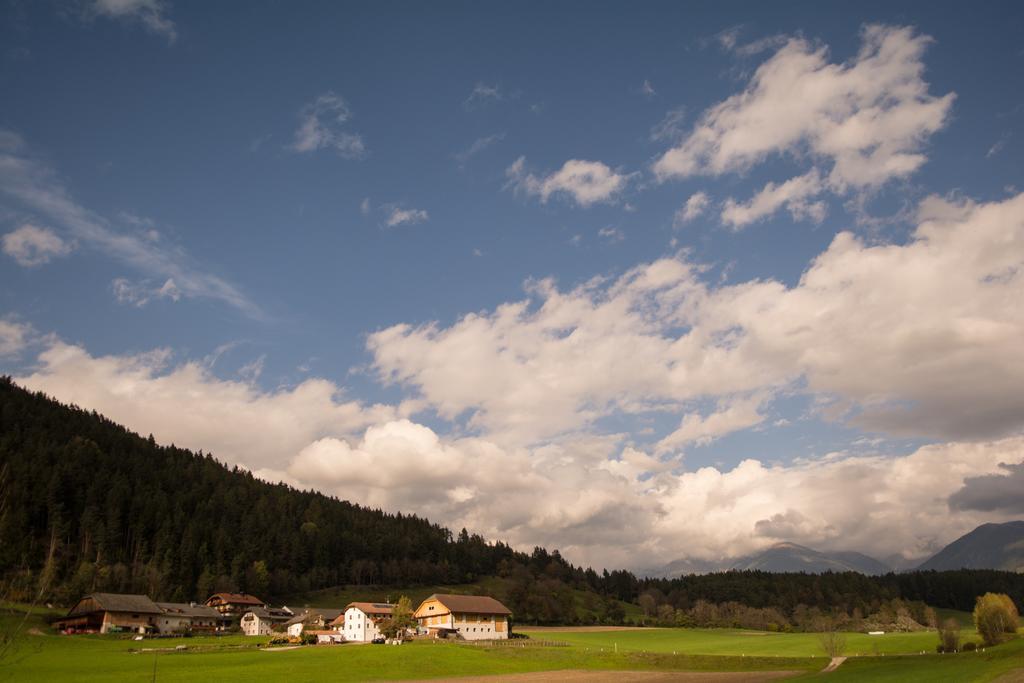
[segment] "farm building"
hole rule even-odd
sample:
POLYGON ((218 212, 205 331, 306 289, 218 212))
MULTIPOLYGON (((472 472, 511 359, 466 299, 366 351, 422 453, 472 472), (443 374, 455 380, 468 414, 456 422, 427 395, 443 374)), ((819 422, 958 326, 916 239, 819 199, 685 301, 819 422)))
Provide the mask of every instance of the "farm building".
POLYGON ((109 633, 123 631, 142 633, 156 631, 154 620, 163 614, 162 609, 145 595, 102 593, 93 593, 82 598, 71 608, 66 616, 54 623, 55 628, 66 633, 109 633))
POLYGON ((297 637, 302 634, 304 630, 326 630, 329 625, 344 613, 345 609, 335 608, 306 607, 293 609, 294 616, 284 624, 289 635, 297 637))
POLYGON ((290 610, 264 607, 254 607, 246 612, 241 618, 240 623, 242 631, 248 636, 269 635, 272 631, 274 626, 286 623, 294 616, 290 610))
POLYGON ((450 635, 468 640, 508 639, 510 610, 497 600, 488 596, 434 594, 425 600, 414 613, 421 629, 431 635, 443 637, 450 635))
POLYGON ((186 631, 211 632, 217 629, 223 622, 223 617, 219 612, 208 606, 195 603, 172 603, 156 602, 157 606, 162 610, 163 614, 154 618, 154 623, 159 633, 166 633, 186 631))
POLYGON ((214 609, 222 615, 229 618, 238 618, 251 609, 266 607, 266 603, 252 595, 241 593, 217 593, 212 595, 206 600, 205 605, 214 609))
POLYGON ((338 616, 330 625, 342 633, 345 639, 349 641, 367 642, 382 636, 379 627, 381 621, 390 617, 394 604, 385 603, 353 602, 346 607, 344 614, 338 616))

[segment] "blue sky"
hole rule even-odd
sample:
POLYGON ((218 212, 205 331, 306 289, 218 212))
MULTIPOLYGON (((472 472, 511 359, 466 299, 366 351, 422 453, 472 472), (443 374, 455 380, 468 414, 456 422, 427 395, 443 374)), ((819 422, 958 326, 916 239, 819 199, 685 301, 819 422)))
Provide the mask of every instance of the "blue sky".
POLYGON ((1013 511, 950 509, 945 500, 969 480, 1021 459, 1022 406, 1013 397, 1023 358, 1007 340, 1021 320, 1019 278, 1022 93, 1021 9, 1017 3, 861 3, 845 6, 696 3, 353 3, 245 4, 102 0, 97 2, 5 3, 0 18, 0 184, 2 367, 21 381, 170 441, 206 450, 267 476, 392 509, 407 509, 517 543, 558 545, 579 561, 613 564, 744 552, 777 540, 916 557, 972 525, 1013 511), (905 491, 893 489, 870 525, 846 511, 823 516, 820 505, 854 468, 892 482, 895 468, 934 466, 941 458, 951 472, 918 507, 922 521, 939 508, 946 523, 877 539, 911 504, 905 491), (681 532, 684 516, 735 517, 726 530, 681 532), (434 458, 475 474, 431 478, 416 469, 434 458), (484 503, 502 494, 526 511, 498 516, 484 503), (516 472, 515 495, 497 491, 501 472, 516 472), (412 493, 403 474, 427 477, 429 493, 412 493), (649 532, 636 548, 622 542, 637 525, 649 532), (946 291, 958 277, 993 287, 946 291), (792 492, 774 501, 764 494, 772 486, 792 492), (237 433, 269 445, 263 453, 237 433))

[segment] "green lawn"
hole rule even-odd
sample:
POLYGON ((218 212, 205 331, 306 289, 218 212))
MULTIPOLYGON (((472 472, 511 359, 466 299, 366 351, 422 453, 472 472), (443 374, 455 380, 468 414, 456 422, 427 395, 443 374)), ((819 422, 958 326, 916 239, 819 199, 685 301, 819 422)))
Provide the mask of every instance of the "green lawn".
MULTIPOLYGON (((155 667, 157 681, 249 681, 304 680, 363 681, 389 679, 432 678, 571 669, 596 670, 728 671, 789 670, 813 679, 826 664, 813 634, 768 634, 731 630, 653 629, 591 633, 540 631, 535 637, 572 643, 567 647, 488 647, 439 642, 421 641, 397 647, 365 645, 320 646, 273 652, 258 649, 268 639, 239 636, 136 640, 112 636, 61 636, 53 633, 39 615, 27 618, 12 647, 0 661, 0 681, 152 681, 155 667), (142 648, 172 648, 185 644, 186 652, 138 652, 142 648)), ((837 672, 826 675, 828 681, 865 680, 910 682, 917 681, 988 681, 1016 666, 1024 666, 1024 643, 1022 639, 976 654, 859 657, 849 659, 837 672)), ((924 642, 934 645, 934 633, 869 637, 883 652, 916 651, 924 642)), ((12 623, 22 623, 22 614, 0 612, 0 628, 9 633, 12 623)), ((855 646, 869 636, 849 633, 847 641, 855 646)))
MULTIPOLYGON (((732 629, 684 629, 654 628, 637 630, 592 632, 531 631, 525 627, 520 630, 534 637, 561 640, 581 647, 613 649, 617 647, 621 651, 675 652, 681 654, 768 656, 825 656, 816 633, 777 633, 732 629)), ((911 633, 889 633, 879 636, 856 633, 846 633, 846 654, 851 655, 864 655, 933 652, 938 641, 934 630, 911 633)), ((964 629, 962 633, 964 640, 977 640, 974 629, 964 629)))

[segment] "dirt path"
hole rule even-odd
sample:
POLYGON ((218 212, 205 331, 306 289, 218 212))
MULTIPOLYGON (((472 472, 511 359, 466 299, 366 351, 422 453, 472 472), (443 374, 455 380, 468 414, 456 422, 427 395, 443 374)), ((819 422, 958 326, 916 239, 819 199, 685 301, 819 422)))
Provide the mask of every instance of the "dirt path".
POLYGON ((838 657, 833 657, 830 662, 826 668, 821 671, 824 673, 835 671, 842 663, 846 661, 847 657, 843 656, 838 657))
MULTIPOLYGON (((629 671, 563 670, 529 673, 448 678, 443 680, 455 683, 648 683, 758 683, 783 679, 801 673, 786 671, 745 672, 663 672, 629 671)), ((407 681, 404 683, 437 683, 437 679, 429 680, 425 679, 421 681, 407 681)))

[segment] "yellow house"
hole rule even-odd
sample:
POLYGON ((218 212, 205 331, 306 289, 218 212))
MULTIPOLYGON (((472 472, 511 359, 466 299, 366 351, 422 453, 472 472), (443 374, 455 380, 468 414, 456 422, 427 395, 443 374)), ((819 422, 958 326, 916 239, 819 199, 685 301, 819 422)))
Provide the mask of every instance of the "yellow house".
POLYGON ((511 611, 496 599, 486 596, 434 594, 422 602, 414 614, 421 630, 436 637, 460 637, 467 640, 488 640, 508 638, 511 611))

